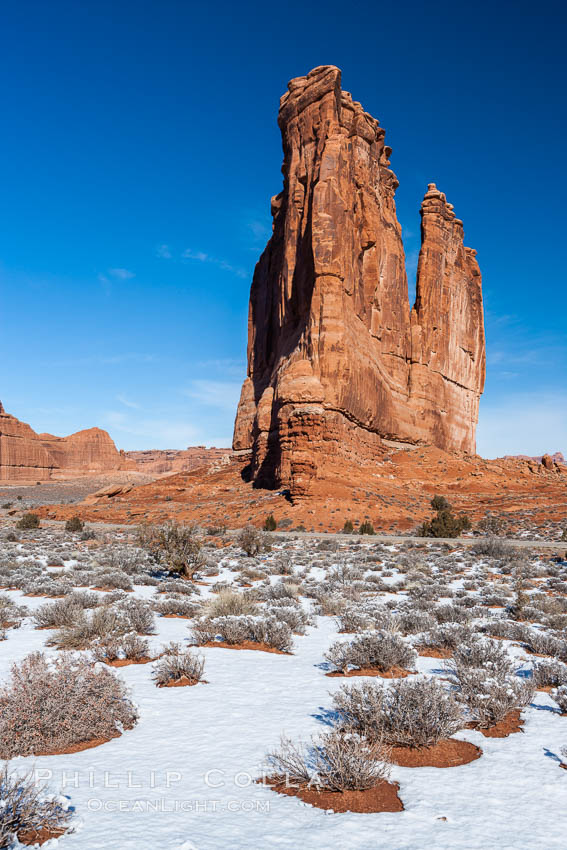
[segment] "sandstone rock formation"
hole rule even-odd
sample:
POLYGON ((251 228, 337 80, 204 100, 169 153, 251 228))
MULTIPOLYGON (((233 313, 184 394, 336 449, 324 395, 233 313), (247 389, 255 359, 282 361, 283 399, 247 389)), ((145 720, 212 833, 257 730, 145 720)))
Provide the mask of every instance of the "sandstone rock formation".
POLYGON ((0 481, 13 482, 31 482, 70 478, 110 471, 135 470, 137 465, 118 450, 107 432, 98 428, 87 429, 63 438, 44 433, 38 434, 27 424, 6 413, 0 402, 0 481))
POLYGON ((243 386, 235 423, 233 449, 251 453, 250 473, 259 486, 287 486, 296 498, 313 491, 316 480, 379 454, 386 441, 474 453, 479 398, 484 385, 485 363, 481 278, 474 251, 463 246, 463 225, 434 183, 430 184, 422 205, 422 237, 415 306, 410 310, 401 228, 396 217, 394 194, 399 182, 389 166, 390 148, 384 144, 385 130, 341 86, 341 73, 335 66, 323 66, 291 81, 281 100, 278 120, 283 140, 283 191, 272 199, 273 234, 256 267, 251 289, 248 332, 248 375, 243 386))
POLYGON ((231 454, 230 449, 200 446, 196 446, 181 450, 153 450, 127 451, 125 454, 128 459, 135 461, 138 471, 157 476, 167 474, 174 474, 204 467, 208 468, 214 465, 222 463, 231 454))

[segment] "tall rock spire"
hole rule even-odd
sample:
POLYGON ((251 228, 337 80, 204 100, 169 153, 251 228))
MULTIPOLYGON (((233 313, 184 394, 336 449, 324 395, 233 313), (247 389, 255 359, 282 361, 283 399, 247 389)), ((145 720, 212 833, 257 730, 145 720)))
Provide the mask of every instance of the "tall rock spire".
POLYGON ((272 199, 273 234, 256 267, 251 289, 248 334, 248 376, 243 386, 235 424, 233 449, 252 451, 250 473, 260 485, 289 487, 293 497, 309 493, 315 480, 327 474, 332 460, 344 464, 370 459, 379 452, 383 439, 473 451, 475 416, 482 384, 480 360, 466 362, 466 378, 460 377, 461 361, 453 363, 451 355, 463 345, 475 358, 483 355, 481 301, 458 292, 471 289, 469 279, 478 268, 471 253, 462 248, 462 230, 442 195, 431 186, 423 206, 423 242, 418 300, 411 316, 400 225, 397 221, 394 196, 398 181, 389 164, 390 148, 385 145, 385 130, 341 86, 340 69, 325 65, 291 81, 280 102, 279 121, 283 145, 283 190, 272 199), (444 280, 437 275, 435 255, 437 218, 446 214, 454 230, 448 263, 442 264, 444 280), (436 340, 432 322, 436 300, 445 313, 436 326, 451 340, 432 350, 427 347, 436 340), (475 301, 476 314, 459 318, 460 332, 445 327, 461 304, 475 301), (466 391, 466 402, 456 389, 461 383, 466 391), (448 278, 455 293, 445 293, 448 278), (435 212, 442 197, 443 213, 435 212))

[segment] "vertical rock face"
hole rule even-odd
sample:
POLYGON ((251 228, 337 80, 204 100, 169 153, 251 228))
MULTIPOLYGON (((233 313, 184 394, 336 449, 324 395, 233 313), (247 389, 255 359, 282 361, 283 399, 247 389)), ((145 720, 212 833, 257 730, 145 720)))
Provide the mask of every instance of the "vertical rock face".
POLYGON ((324 66, 291 81, 280 102, 279 121, 284 146, 284 190, 272 199, 273 234, 257 265, 251 287, 248 334, 248 371, 236 416, 233 449, 252 450, 251 474, 260 486, 286 485, 296 497, 309 492, 316 478, 324 476, 332 460, 344 464, 372 458, 385 439, 473 452, 479 399, 484 379, 484 343, 480 273, 472 251, 463 247, 463 227, 444 197, 432 183, 422 205, 422 241, 415 308, 410 312, 401 229, 396 217, 394 195, 398 182, 388 160, 392 149, 385 145, 385 130, 346 92, 341 91, 341 73, 335 66, 324 66))

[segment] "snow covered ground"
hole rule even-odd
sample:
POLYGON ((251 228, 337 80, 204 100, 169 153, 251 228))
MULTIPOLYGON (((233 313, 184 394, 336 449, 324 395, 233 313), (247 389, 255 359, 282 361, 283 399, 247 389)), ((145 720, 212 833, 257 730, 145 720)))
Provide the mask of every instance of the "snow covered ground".
MULTIPOLYGON (((482 747, 483 757, 467 765, 449 769, 392 767, 392 780, 399 782, 403 813, 337 814, 317 809, 258 784, 266 752, 277 746, 281 733, 306 740, 328 726, 331 695, 345 680, 325 677, 324 653, 337 637, 337 625, 333 617, 317 616, 305 636, 295 636, 293 655, 205 647, 199 650, 206 657, 205 682, 192 687, 158 689, 151 680, 151 665, 131 665, 114 671, 127 682, 140 714, 136 727, 102 746, 71 755, 15 758, 10 765, 23 771, 32 769, 54 789, 68 796, 75 811, 73 831, 42 846, 84 850, 241 850, 297 848, 304 850, 369 850, 376 847, 392 850, 489 850, 548 850, 567 847, 567 771, 559 769, 559 752, 567 742, 567 718, 561 717, 549 695, 539 692, 524 713, 524 731, 502 739, 485 738, 479 731, 465 730, 455 735, 482 747)), ((12 663, 39 649, 53 655, 58 650, 44 647, 50 632, 36 629, 30 618, 0 641, 0 679, 7 680, 12 663)), ((173 640, 189 643, 189 620, 156 617, 156 634, 149 639, 157 654, 162 644, 173 640)), ((442 677, 442 661, 419 657, 418 671, 442 677)), ((47 600, 25 597, 20 590, 3 592, 32 610, 47 600)), ((135 595, 149 600, 156 592, 155 587, 136 586, 135 595)), ((232 582, 235 572, 222 568, 220 577, 205 579, 209 584, 224 579, 232 582)), ((529 670, 528 657, 518 646, 510 649, 529 670)), ((293 558, 306 544, 290 544, 287 549, 293 558)), ((326 572, 318 566, 311 575, 322 578, 326 572)), ((329 553, 329 569, 338 555, 329 553)), ((394 595, 377 593, 380 600, 394 595)), ((313 600, 302 601, 311 610, 313 600)))

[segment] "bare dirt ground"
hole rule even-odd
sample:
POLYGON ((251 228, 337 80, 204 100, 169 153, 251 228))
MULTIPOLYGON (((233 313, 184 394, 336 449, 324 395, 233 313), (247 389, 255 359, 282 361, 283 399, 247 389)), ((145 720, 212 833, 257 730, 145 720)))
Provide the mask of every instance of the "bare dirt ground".
POLYGON ((66 504, 45 499, 39 513, 43 518, 66 519, 75 514, 91 522, 138 524, 143 521, 160 522, 170 519, 210 526, 242 527, 248 523, 262 526, 268 514, 273 514, 280 530, 339 532, 348 518, 356 528, 365 520, 372 522, 375 530, 383 534, 409 534, 432 515, 430 501, 433 495, 441 494, 447 497, 456 511, 466 513, 475 524, 488 514, 499 516, 505 536, 538 540, 560 541, 567 523, 567 467, 548 472, 532 463, 516 459, 488 461, 477 456, 462 456, 430 448, 395 452, 369 467, 345 470, 342 479, 319 482, 312 496, 292 504, 285 490, 262 490, 245 481, 243 464, 237 460, 212 473, 204 469, 170 476, 134 488, 127 494, 66 504))

